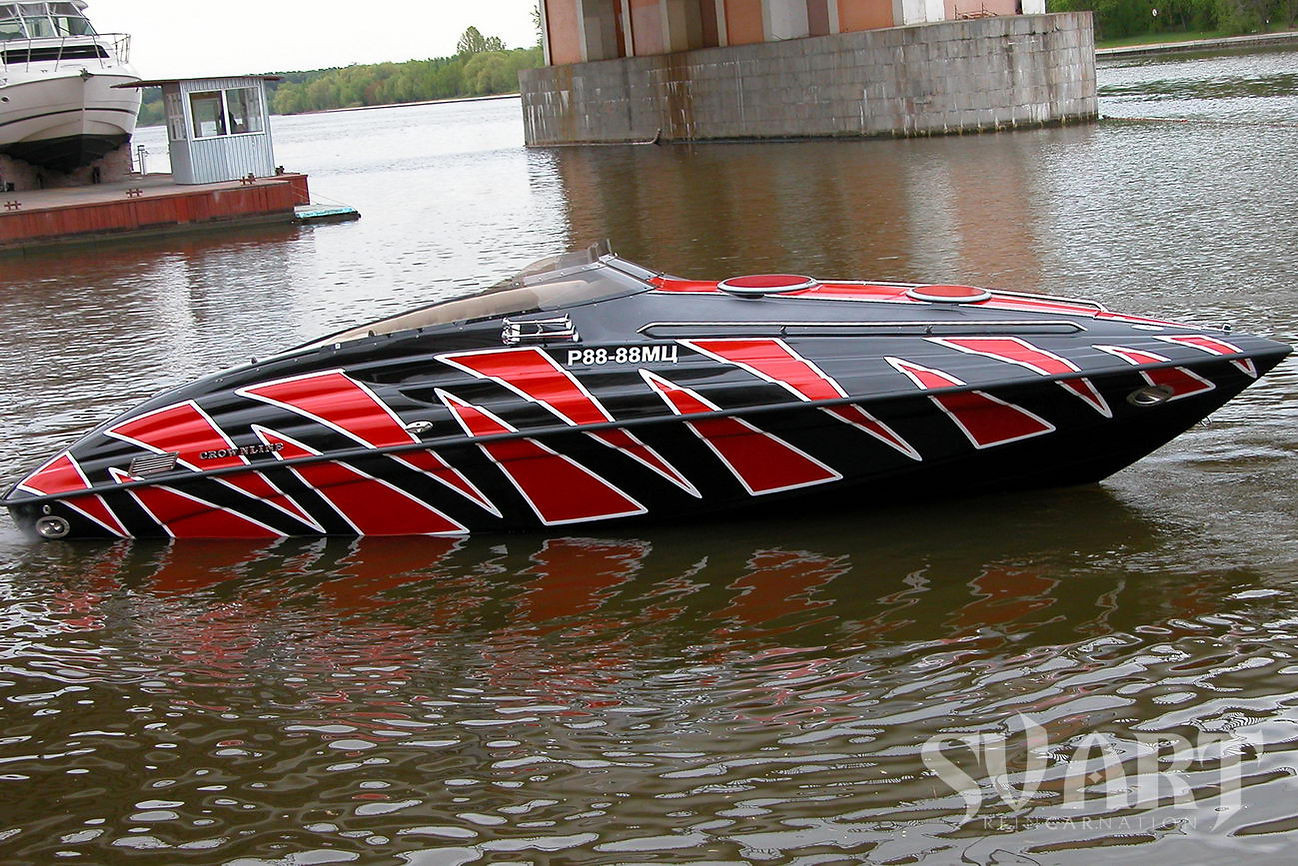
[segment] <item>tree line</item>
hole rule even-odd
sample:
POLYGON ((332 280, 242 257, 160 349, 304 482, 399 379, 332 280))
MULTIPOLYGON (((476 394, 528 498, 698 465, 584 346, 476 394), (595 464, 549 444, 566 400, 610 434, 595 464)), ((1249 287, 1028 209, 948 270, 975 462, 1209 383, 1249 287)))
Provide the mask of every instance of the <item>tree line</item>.
POLYGON ((1118 39, 1134 35, 1167 33, 1171 39, 1178 32, 1195 32, 1210 31, 1225 34, 1238 34, 1293 29, 1298 21, 1298 0, 1048 0, 1048 9, 1055 12, 1089 10, 1095 13, 1096 38, 1102 40, 1118 39))
MULTIPOLYGON (((397 62, 348 66, 309 71, 275 73, 283 80, 266 82, 272 114, 286 114, 518 92, 518 71, 543 64, 542 47, 507 49, 499 37, 484 36, 473 26, 458 39, 456 56, 397 62)), ((165 115, 160 88, 147 88, 137 125, 146 126, 165 123, 165 115)))

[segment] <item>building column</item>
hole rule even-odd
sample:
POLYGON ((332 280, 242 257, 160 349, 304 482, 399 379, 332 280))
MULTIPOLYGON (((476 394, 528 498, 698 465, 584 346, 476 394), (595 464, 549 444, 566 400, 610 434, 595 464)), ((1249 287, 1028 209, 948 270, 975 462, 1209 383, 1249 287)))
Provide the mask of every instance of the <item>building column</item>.
POLYGON ((626 57, 636 57, 636 43, 634 27, 629 0, 618 0, 618 13, 622 18, 626 57))
POLYGON ((767 41, 777 41, 808 36, 810 31, 807 11, 806 0, 762 0, 764 34, 767 41))
POLYGON ((541 26, 541 41, 543 52, 543 59, 544 65, 548 66, 553 65, 550 47, 549 24, 549 18, 546 6, 546 0, 536 0, 536 3, 540 18, 541 26))
POLYGON ((581 62, 587 62, 589 59, 589 48, 588 44, 585 0, 573 0, 575 8, 578 30, 581 62))

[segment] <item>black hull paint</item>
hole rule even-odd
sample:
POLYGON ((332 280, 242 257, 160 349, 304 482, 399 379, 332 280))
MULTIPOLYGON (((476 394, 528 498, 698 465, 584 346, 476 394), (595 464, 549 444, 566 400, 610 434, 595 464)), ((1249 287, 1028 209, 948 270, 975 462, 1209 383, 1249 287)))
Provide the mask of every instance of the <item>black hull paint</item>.
POLYGON ((18 142, 0 146, 0 152, 37 167, 65 173, 90 164, 125 145, 132 138, 128 133, 113 135, 81 135, 34 141, 18 142))
MULTIPOLYGON (((1082 424, 1042 437, 980 451, 942 427, 942 412, 921 396, 877 413, 911 435, 930 457, 921 462, 892 456, 883 445, 844 445, 851 428, 837 429, 819 409, 801 407, 763 417, 763 428, 840 470, 845 478, 811 488, 751 497, 682 422, 669 419, 638 431, 639 437, 670 460, 690 468, 690 476, 703 495, 693 498, 638 466, 629 466, 582 432, 566 432, 543 438, 546 444, 645 501, 649 514, 603 521, 610 524, 687 523, 718 516, 798 516, 807 513, 868 513, 897 503, 1011 490, 1081 485, 1098 482, 1173 440, 1233 397, 1251 381, 1221 362, 1212 377, 1218 388, 1201 398, 1144 409, 1132 407, 1110 422, 1082 424), (942 432, 924 438, 924 428, 942 432)), ((504 513, 499 519, 388 457, 374 456, 346 461, 348 465, 400 488, 459 520, 470 532, 527 532, 547 529, 489 459, 474 445, 439 450, 446 461, 459 467, 504 513)), ((268 479, 319 517, 322 532, 311 530, 273 508, 231 491, 209 477, 167 487, 246 514, 286 535, 357 533, 286 467, 267 471, 268 479)), ((168 534, 125 489, 104 497, 132 536, 167 538, 168 534)), ((73 537, 112 538, 115 534, 68 507, 52 502, 52 512, 70 520, 73 537)), ((1117 376, 1103 391, 1116 402, 1143 385, 1136 375, 1117 376)), ((30 533, 46 506, 31 504, 14 507, 14 518, 30 533)), ((1047 394, 1013 395, 1021 406, 1059 401, 1047 394)))

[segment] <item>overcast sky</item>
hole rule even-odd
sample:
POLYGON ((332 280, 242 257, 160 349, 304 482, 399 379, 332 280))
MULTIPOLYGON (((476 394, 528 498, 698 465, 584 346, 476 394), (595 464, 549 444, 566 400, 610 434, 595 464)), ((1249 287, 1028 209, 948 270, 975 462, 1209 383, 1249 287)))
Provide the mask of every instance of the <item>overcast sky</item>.
POLYGON ((536 40, 530 12, 536 0, 332 0, 90 0, 86 13, 99 32, 124 32, 132 35, 131 62, 145 79, 306 70, 359 63, 421 59, 454 54, 457 40, 468 26, 475 26, 486 36, 499 36, 509 48, 532 46, 536 40))

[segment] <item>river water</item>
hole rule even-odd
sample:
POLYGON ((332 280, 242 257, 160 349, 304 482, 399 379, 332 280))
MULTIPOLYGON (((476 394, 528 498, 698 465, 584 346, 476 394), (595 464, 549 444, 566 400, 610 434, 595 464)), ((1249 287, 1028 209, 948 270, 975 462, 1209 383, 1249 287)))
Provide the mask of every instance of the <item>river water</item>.
MULTIPOLYGON (((1176 443, 1098 486, 885 508, 834 517, 563 537, 157 544, 40 544, 0 529, 0 863, 609 863, 1195 863, 1242 857, 1287 862, 1298 847, 1298 532, 1295 364, 1290 361, 1176 443)), ((1272 51, 1102 62, 1100 124, 927 140, 525 150, 515 99, 274 119, 278 162, 310 173, 314 193, 358 207, 358 223, 217 233, 0 259, 0 305, 7 328, 0 407, 0 477, 11 478, 82 430, 168 385, 362 319, 484 285, 544 254, 609 237, 622 255, 680 274, 718 277, 765 270, 972 284, 1091 297, 1125 311, 1216 323, 1298 340, 1298 227, 1293 166, 1298 163, 1298 52, 1272 51)), ((154 128, 140 132, 156 171, 165 144, 154 128)))

